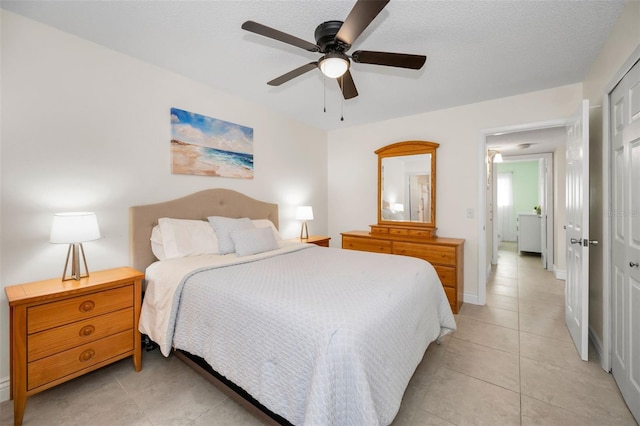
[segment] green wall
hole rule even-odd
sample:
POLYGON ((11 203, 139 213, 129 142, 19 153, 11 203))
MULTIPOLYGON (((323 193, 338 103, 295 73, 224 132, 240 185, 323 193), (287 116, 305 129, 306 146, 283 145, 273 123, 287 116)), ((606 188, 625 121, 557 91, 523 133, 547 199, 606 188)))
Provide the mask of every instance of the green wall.
POLYGON ((531 161, 521 161, 505 162, 497 164, 497 173, 509 172, 513 173, 512 183, 513 185, 514 209, 514 222, 516 224, 517 214, 523 212, 533 212, 534 206, 538 205, 539 191, 538 183, 539 177, 538 161, 533 160, 531 161))

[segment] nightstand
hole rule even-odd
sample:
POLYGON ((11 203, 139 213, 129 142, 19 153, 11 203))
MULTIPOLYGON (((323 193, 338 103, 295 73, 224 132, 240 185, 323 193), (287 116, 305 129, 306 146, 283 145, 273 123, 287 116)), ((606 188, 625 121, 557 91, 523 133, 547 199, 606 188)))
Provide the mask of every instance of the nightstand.
POLYGON ((141 337, 137 327, 140 314, 142 281, 145 275, 131 268, 124 267, 89 273, 89 277, 78 280, 63 281, 59 278, 5 287, 10 309, 10 396, 14 401, 14 425, 21 425, 26 404, 27 397, 124 358, 132 356, 136 372, 141 370, 141 337))
POLYGON ((292 241, 306 243, 310 243, 323 247, 329 247, 329 240, 332 238, 325 236, 321 236, 311 235, 307 238, 294 238, 287 241, 292 241))

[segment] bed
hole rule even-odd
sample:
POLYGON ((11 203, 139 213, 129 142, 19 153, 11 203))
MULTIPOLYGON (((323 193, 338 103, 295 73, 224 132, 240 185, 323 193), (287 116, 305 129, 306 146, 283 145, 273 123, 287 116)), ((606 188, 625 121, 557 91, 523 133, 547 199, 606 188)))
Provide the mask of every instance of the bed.
POLYGON ((157 343, 165 357, 175 352, 192 365, 197 364, 244 398, 277 422, 304 425, 370 425, 391 423, 398 411, 405 389, 428 345, 455 330, 455 321, 441 284, 432 266, 425 261, 415 258, 320 247, 310 244, 286 242, 278 237, 278 205, 256 200, 231 190, 211 189, 164 203, 130 208, 131 261, 135 268, 146 271, 146 285, 139 330, 157 343), (215 231, 216 247, 168 256, 174 249, 171 241, 182 238, 182 224, 173 228, 165 224, 190 219, 199 228, 191 234, 208 241, 208 226, 215 231), (152 252, 150 238, 160 230, 168 259, 157 261, 157 245, 152 252), (229 252, 229 235, 235 247, 229 252))

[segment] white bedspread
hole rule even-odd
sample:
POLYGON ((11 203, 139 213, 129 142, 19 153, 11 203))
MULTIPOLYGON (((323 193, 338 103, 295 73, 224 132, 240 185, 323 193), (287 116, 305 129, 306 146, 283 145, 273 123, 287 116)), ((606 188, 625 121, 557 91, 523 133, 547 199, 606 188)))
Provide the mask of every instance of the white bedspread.
POLYGON ((241 387, 272 411, 297 425, 366 425, 389 424, 396 415, 407 384, 430 342, 455 329, 455 322, 441 284, 434 269, 427 262, 414 258, 317 247, 312 245, 297 245, 245 258, 238 258, 233 255, 195 257, 154 263, 147 271, 148 285, 144 300, 139 329, 159 344, 164 355, 168 355, 172 345, 204 358, 214 369, 241 387))

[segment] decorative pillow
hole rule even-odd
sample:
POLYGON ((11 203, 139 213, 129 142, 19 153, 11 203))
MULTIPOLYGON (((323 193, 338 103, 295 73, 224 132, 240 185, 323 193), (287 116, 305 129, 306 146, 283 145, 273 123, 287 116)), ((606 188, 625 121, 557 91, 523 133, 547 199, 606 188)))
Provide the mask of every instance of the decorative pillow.
POLYGON ((276 249, 279 247, 272 230, 268 227, 262 227, 260 228, 254 228, 235 230, 230 233, 231 238, 235 245, 235 250, 238 256, 245 256, 264 252, 276 249))
POLYGON ((160 228, 158 224, 152 228, 152 233, 150 238, 152 251, 158 260, 165 260, 166 257, 162 243, 162 238, 160 228))
POLYGON ((165 257, 168 259, 207 254, 215 254, 219 252, 218 240, 214 231, 210 224, 206 221, 198 220, 175 219, 169 218, 161 218, 158 220, 165 257))
POLYGON ((270 227, 273 231, 276 241, 278 241, 282 240, 282 238, 279 233, 279 232, 273 223, 273 222, 268 219, 259 219, 255 220, 251 220, 256 228, 261 228, 270 227))
POLYGON ((255 226, 249 218, 237 218, 239 219, 217 216, 210 216, 208 219, 218 238, 219 252, 221 254, 233 253, 235 250, 235 245, 231 237, 230 232, 237 230, 255 228, 255 226))

